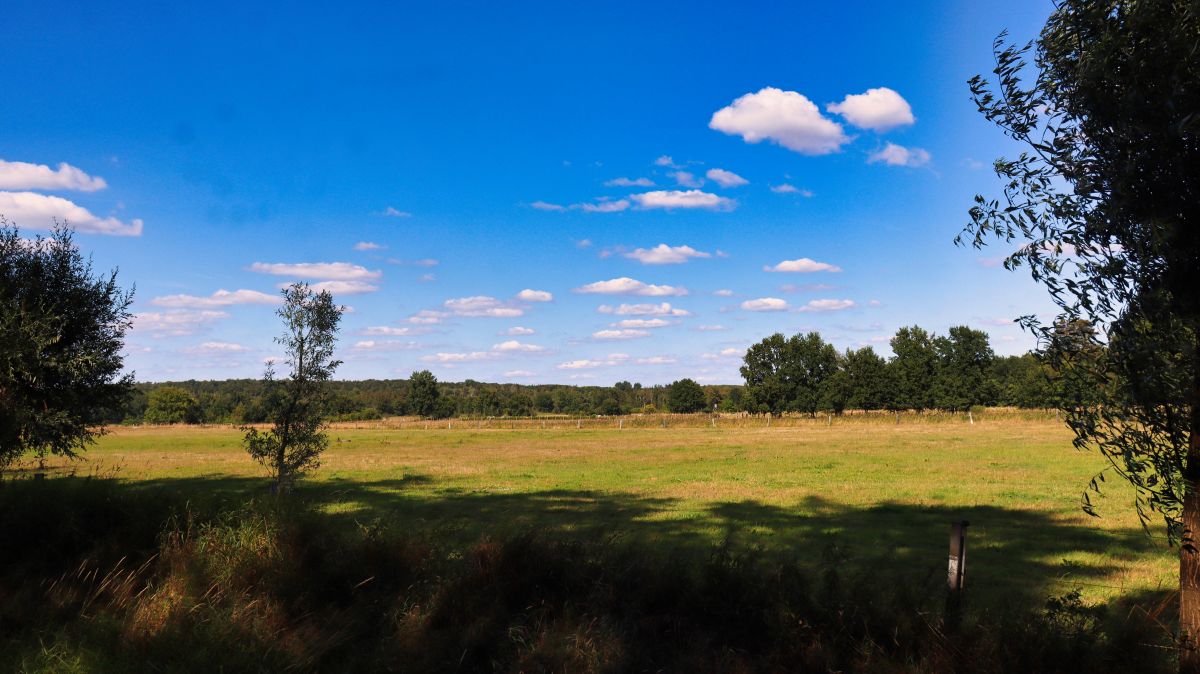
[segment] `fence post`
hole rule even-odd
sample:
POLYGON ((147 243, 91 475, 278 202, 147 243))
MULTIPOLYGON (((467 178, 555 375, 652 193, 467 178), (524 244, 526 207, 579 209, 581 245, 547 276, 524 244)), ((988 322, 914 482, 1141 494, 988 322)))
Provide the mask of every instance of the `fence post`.
POLYGON ((623 419, 619 419, 618 421, 619 425, 618 426, 619 430, 623 429, 623 419))
POLYGON ((966 530, 969 525, 969 521, 963 520, 951 523, 949 544, 948 589, 946 597, 945 626, 948 631, 956 632, 961 622, 962 614, 962 600, 965 583, 966 541, 966 530))
POLYGON ((581 419, 577 419, 577 429, 581 429, 581 419))
POLYGON ((969 422, 972 426, 974 422, 973 419, 973 415, 972 410, 968 409, 968 416, 969 422))
POLYGON ((767 416, 767 420, 766 427, 770 429, 772 415, 768 411, 767 416))

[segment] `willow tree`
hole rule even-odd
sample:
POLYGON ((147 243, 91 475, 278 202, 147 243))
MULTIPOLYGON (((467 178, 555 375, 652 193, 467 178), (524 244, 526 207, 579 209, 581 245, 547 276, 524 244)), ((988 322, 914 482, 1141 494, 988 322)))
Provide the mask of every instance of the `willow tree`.
POLYGON ((1023 147, 1019 156, 994 162, 1004 186, 1000 198, 976 197, 969 224, 959 239, 981 246, 992 240, 1015 247, 1004 266, 1027 268, 1060 309, 1060 317, 1046 325, 1026 316, 1024 325, 1038 334, 1055 366, 1092 392, 1092 396, 1062 401, 1077 447, 1098 449, 1110 462, 1109 470, 1135 486, 1135 505, 1145 524, 1161 518, 1180 554, 1181 671, 1200 672, 1200 376, 1197 340, 1200 322, 1200 2, 1176 0, 1059 1, 1036 41, 1014 46, 1003 33, 996 41, 994 78, 973 77, 969 86, 980 111, 1023 147))
POLYGON ((264 432, 254 428, 245 428, 244 445, 250 455, 269 469, 275 479, 277 491, 287 489, 297 477, 319 465, 320 456, 329 444, 325 430, 330 394, 327 383, 340 363, 333 356, 342 309, 334 304, 331 294, 325 290, 314 292, 306 283, 295 283, 283 290, 283 304, 277 312, 285 327, 284 333, 275 341, 286 349, 285 365, 289 373, 281 380, 275 378, 273 364, 268 364, 265 376, 267 383, 265 404, 272 427, 264 432))

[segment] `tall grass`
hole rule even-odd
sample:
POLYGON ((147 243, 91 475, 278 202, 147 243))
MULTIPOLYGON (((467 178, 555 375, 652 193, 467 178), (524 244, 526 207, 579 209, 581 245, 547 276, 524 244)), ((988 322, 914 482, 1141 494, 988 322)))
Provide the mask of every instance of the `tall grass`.
POLYGON ((700 560, 613 541, 547 540, 534 533, 455 546, 408 533, 405 521, 372 520, 347 528, 296 498, 264 497, 236 507, 203 511, 160 490, 132 488, 108 478, 63 478, 0 482, 0 669, 7 671, 188 671, 618 672, 633 671, 744 672, 805 671, 1045 672, 1169 671, 1169 637, 1156 610, 1120 611, 1085 605, 1071 594, 1051 600, 1041 611, 968 612, 958 626, 945 620, 940 576, 907 584, 851 567, 837 548, 822 550, 822 564, 808 567, 719 544, 700 560))

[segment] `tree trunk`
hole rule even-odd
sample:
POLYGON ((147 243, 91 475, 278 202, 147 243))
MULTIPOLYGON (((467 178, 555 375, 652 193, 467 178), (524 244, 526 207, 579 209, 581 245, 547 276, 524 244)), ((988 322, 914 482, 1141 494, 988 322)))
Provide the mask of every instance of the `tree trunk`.
POLYGON ((1196 371, 1193 383, 1189 445, 1184 473, 1185 490, 1183 514, 1183 534, 1180 549, 1180 599, 1179 624, 1183 639, 1180 652, 1180 674, 1200 674, 1200 478, 1200 401, 1200 370, 1196 371))

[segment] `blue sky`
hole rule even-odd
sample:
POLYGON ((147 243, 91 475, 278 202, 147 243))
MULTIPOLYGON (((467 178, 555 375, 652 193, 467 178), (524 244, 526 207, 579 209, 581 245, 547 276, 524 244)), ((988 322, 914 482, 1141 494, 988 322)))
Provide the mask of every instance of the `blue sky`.
POLYGON ((10 3, 0 30, 0 210, 31 235, 57 216, 70 218, 82 248, 137 289, 127 363, 140 380, 259 376, 264 359, 278 355, 273 304, 278 284, 300 279, 328 286, 345 306, 341 378, 396 378, 426 367, 443 379, 608 384, 623 379, 652 384, 689 376, 706 383, 734 383, 744 347, 773 332, 819 331, 841 348, 871 344, 882 353, 896 328, 915 323, 940 332, 960 323, 987 330, 998 353, 1023 353, 1033 342, 1008 320, 1051 309, 1042 289, 995 264, 1006 251, 954 248, 974 193, 997 193, 990 160, 1013 149, 973 108, 965 81, 991 67, 990 41, 1005 27, 1021 40, 1033 37, 1050 9, 1048 2, 690 4, 424 3, 372 7, 203 3, 199 5, 10 3))

